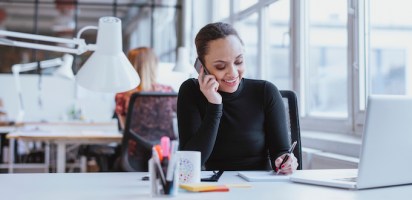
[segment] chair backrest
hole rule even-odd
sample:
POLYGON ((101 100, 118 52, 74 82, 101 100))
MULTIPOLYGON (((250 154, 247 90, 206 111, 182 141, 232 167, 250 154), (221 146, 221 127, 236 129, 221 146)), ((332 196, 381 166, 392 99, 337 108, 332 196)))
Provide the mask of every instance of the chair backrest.
POLYGON ((177 101, 177 93, 144 92, 140 92, 132 95, 129 103, 123 135, 121 153, 121 164, 124 171, 148 171, 148 161, 152 153, 152 146, 159 143, 161 136, 169 136, 172 140, 177 138, 173 128, 177 101))
POLYGON ((280 90, 281 95, 284 100, 286 111, 288 125, 290 129, 289 128, 290 139, 291 137, 291 142, 296 141, 297 141, 297 143, 293 153, 298 160, 298 170, 302 170, 302 152, 301 141, 300 130, 299 119, 298 104, 297 97, 295 93, 295 92, 288 90, 280 90))

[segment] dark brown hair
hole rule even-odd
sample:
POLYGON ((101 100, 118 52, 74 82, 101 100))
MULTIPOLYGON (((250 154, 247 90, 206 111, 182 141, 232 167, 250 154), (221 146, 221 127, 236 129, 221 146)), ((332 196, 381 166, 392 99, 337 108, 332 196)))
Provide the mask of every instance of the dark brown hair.
POLYGON ((232 25, 226 23, 220 22, 215 22, 217 23, 212 23, 208 24, 202 28, 200 30, 197 34, 195 38, 195 43, 198 57, 203 64, 205 64, 204 59, 205 55, 208 53, 209 47, 209 42, 219 39, 224 38, 230 35, 233 35, 237 37, 243 46, 243 42, 237 32, 232 25))

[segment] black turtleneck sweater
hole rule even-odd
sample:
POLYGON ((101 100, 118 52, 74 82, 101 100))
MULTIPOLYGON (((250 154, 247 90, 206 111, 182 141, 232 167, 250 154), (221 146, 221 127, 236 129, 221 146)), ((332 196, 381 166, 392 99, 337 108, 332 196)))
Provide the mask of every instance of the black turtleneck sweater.
POLYGON ((284 105, 280 94, 278 90, 272 83, 261 80, 242 79, 238 88, 234 93, 219 92, 222 96, 222 104, 213 104, 208 102, 206 98, 200 90, 198 80, 196 79, 189 79, 182 84, 179 91, 178 99, 177 112, 179 132, 180 150, 193 150, 201 152, 201 161, 206 170, 266 170, 270 169, 269 162, 274 168, 274 162, 276 158, 286 152, 290 146, 284 105))

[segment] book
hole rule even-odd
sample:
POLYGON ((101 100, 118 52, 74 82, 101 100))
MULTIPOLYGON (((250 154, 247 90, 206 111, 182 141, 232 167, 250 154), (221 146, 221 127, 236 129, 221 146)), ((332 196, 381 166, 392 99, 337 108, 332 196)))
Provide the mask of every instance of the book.
POLYGON ((238 175, 244 179, 250 182, 268 182, 285 181, 289 181, 290 175, 285 175, 281 174, 277 175, 276 172, 272 171, 241 171, 243 172, 238 172, 238 175))

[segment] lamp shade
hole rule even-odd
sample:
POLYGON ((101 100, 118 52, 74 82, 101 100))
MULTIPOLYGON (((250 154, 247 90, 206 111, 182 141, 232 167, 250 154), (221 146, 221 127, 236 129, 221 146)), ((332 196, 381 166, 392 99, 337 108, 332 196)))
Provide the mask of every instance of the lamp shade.
POLYGON ((73 56, 69 54, 65 54, 62 59, 62 63, 60 67, 54 72, 54 75, 60 76, 69 79, 74 79, 74 75, 73 73, 72 66, 74 58, 73 56))
POLYGON ((180 47, 178 48, 176 64, 173 70, 173 71, 178 72, 190 73, 192 72, 194 68, 192 67, 194 66, 189 63, 189 58, 187 49, 184 47, 180 47))
POLYGON ((137 73, 125 55, 122 50, 122 43, 121 20, 114 17, 101 17, 99 21, 96 45, 96 50, 88 59, 76 75, 76 80, 79 85, 87 89, 100 92, 112 92, 114 93, 127 91, 136 88, 140 82, 140 79, 137 73))

